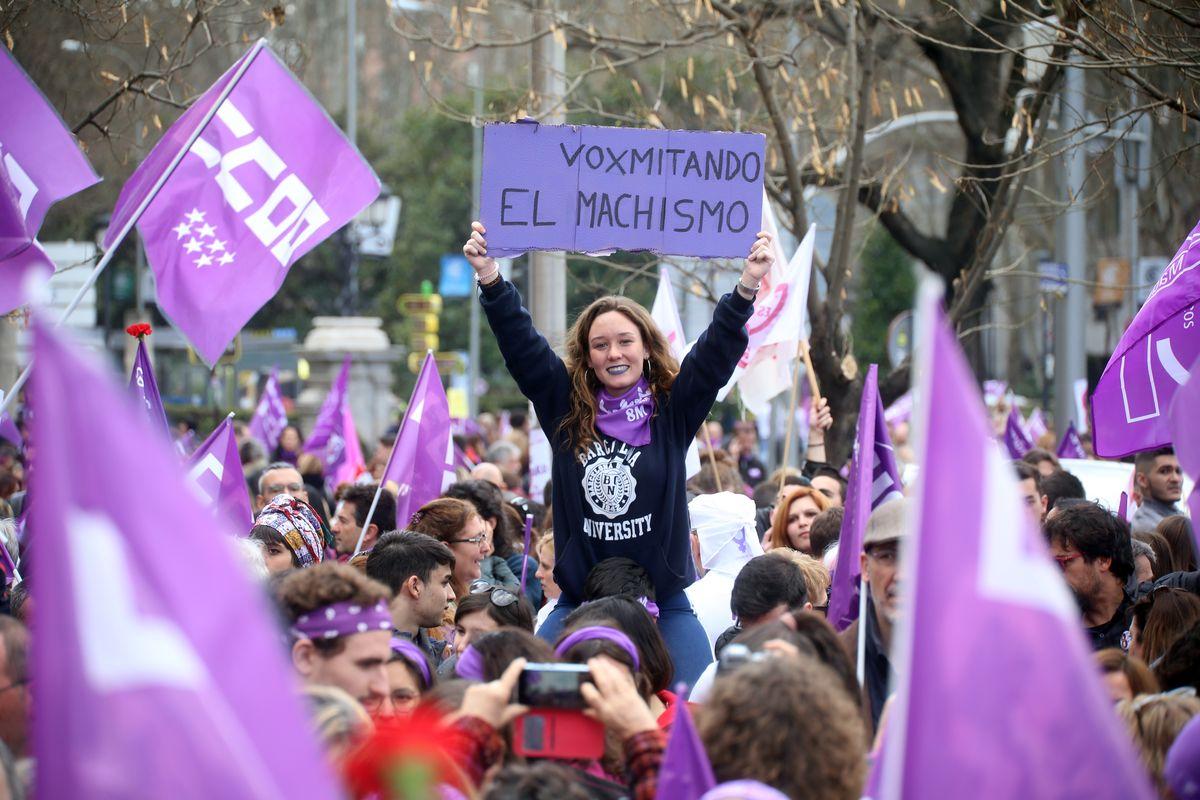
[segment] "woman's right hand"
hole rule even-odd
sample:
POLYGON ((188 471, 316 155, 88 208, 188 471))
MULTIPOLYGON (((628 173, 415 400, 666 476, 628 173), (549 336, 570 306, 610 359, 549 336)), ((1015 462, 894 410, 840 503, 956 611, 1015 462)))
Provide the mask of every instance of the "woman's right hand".
POLYGON ((496 270, 495 260, 487 255, 487 244, 484 235, 487 229, 478 221, 473 221, 471 226, 472 232, 463 247, 463 253, 474 270, 477 278, 491 274, 496 270))
POLYGON ((601 722, 622 741, 638 733, 657 729, 657 723, 647 704, 639 694, 632 677, 626 668, 604 656, 599 656, 588 660, 587 665, 591 674, 590 682, 584 683, 580 686, 581 695, 589 707, 584 713, 601 722))

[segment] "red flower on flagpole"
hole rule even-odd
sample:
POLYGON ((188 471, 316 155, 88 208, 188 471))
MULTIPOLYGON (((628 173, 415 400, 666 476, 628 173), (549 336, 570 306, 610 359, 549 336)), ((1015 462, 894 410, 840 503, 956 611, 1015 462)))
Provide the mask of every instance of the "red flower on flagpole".
POLYGON ((140 339, 151 334, 153 329, 149 323, 136 323, 126 327, 126 333, 129 335, 140 339))

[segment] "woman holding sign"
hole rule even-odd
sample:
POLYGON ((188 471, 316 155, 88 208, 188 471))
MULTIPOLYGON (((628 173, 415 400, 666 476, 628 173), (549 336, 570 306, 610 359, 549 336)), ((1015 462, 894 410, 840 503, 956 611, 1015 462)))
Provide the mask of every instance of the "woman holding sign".
POLYGON ((566 336, 566 360, 561 360, 535 328, 516 288, 502 277, 495 261, 488 256, 484 225, 476 222, 463 251, 476 273, 481 302, 509 370, 524 395, 531 401, 554 451, 551 473, 556 564, 554 574, 562 595, 538 635, 554 642, 567 615, 578 606, 589 570, 602 559, 619 556, 631 557, 646 569, 655 586, 660 628, 674 661, 677 679, 693 684, 712 657, 707 638, 683 590, 696 578, 690 550, 690 527, 685 491, 685 452, 749 342, 744 328, 752 313, 756 289, 773 262, 770 235, 759 232, 735 289, 718 301, 712 322, 680 365, 672 358, 667 341, 644 308, 625 297, 606 296, 590 304, 577 318, 566 336))

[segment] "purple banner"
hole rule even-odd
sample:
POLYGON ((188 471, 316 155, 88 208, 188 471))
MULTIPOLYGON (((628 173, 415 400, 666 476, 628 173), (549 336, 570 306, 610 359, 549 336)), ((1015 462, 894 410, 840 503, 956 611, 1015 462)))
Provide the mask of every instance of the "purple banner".
POLYGON ((1166 412, 1178 387, 1186 381, 1188 372, 1200 354, 1196 304, 1200 296, 1200 222, 1182 244, 1144 304, 1122 336, 1092 394, 1093 446, 1097 457, 1115 458, 1168 444, 1172 440, 1166 412))
POLYGON ((1073 421, 1069 421, 1066 429, 1056 451, 1056 455, 1060 458, 1087 459, 1087 454, 1083 446, 1073 421))
POLYGON ((428 353, 424 362, 383 475, 383 484, 396 494, 398 528, 406 527, 412 514, 422 505, 438 496, 447 485, 454 480, 454 457, 448 403, 433 354, 428 353))
POLYGON ((337 484, 331 483, 345 459, 345 449, 346 445, 343 434, 351 358, 347 355, 316 418, 312 432, 304 444, 303 452, 318 454, 322 460, 327 485, 331 488, 337 484))
POLYGON ((287 414, 279 388, 277 370, 272 369, 248 426, 250 435, 265 445, 270 454, 277 447, 281 434, 288 424, 287 414))
POLYGON ((922 288, 917 328, 927 332, 913 372, 920 379, 918 425, 924 433, 910 539, 902 551, 900 609, 892 645, 896 693, 884 741, 881 798, 1075 798, 1147 800, 1155 796, 1130 740, 1114 711, 1084 636, 1080 611, 1018 493, 1012 468, 994 442, 974 379, 935 295, 922 288))
POLYGON ((837 630, 843 630, 858 618, 861 568, 862 541, 868 517, 873 510, 886 501, 902 497, 903 490, 884 416, 884 412, 878 390, 877 365, 871 363, 865 379, 860 404, 856 437, 847 485, 837 564, 833 574, 827 617, 837 630))
POLYGON ((251 509, 248 490, 241 463, 231 415, 223 420, 204 442, 198 447, 189 460, 187 476, 194 493, 204 504, 223 516, 232 526, 232 532, 238 535, 246 535, 253 523, 253 513, 251 509))
POLYGON ((298 677, 280 645, 280 632, 263 586, 252 584, 230 540, 214 534, 211 517, 186 488, 182 467, 168 444, 148 431, 120 388, 35 317, 32 344, 37 367, 32 373, 33 436, 39 451, 31 490, 36 497, 29 524, 39 555, 30 564, 34 583, 53 590, 38 593, 35 630, 47 635, 31 636, 29 687, 36 713, 31 722, 38 798, 188 798, 336 797, 340 795, 301 698, 298 677))
POLYGON ((1181 468, 1193 482, 1193 488, 1186 501, 1189 512, 1196 552, 1200 553, 1200 487, 1200 456, 1200 429, 1195 420, 1196 411, 1200 406, 1200 361, 1199 359, 1172 402, 1169 411, 1169 419, 1175 451, 1181 468))
POLYGON ((760 134, 547 125, 523 121, 485 126, 480 217, 486 228, 490 255, 509 256, 532 250, 599 252, 621 249, 691 256, 745 258, 755 240, 762 216, 764 136, 760 134))
MULTIPOLYGON (((214 363, 252 315, 276 293, 294 262, 350 220, 379 194, 380 183, 371 169, 308 92, 266 46, 257 45, 246 57, 251 63, 138 222, 156 280, 159 307, 209 365, 214 363)), ((130 215, 193 134, 204 115, 235 76, 240 60, 179 119, 126 185, 114 211, 110 234, 130 215)))
POLYGON ((1013 405, 1007 418, 1004 434, 1004 442, 1011 459, 1020 460, 1034 445, 1025 429, 1021 416, 1015 405, 1013 405))
POLYGON ((137 404, 143 411, 151 427, 170 437, 169 423, 160 396, 155 375, 143 340, 139 336, 134 363, 129 382, 129 389, 137 404))

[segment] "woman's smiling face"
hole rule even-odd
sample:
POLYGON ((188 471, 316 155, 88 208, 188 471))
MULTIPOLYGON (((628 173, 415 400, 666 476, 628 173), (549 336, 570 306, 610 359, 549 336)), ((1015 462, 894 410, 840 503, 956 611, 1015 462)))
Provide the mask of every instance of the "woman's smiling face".
POLYGON ((605 389, 612 395, 619 395, 636 384, 642 375, 643 365, 647 357, 647 351, 638 327, 629 317, 618 311, 610 311, 599 315, 592 323, 588 336, 588 363, 605 389))

